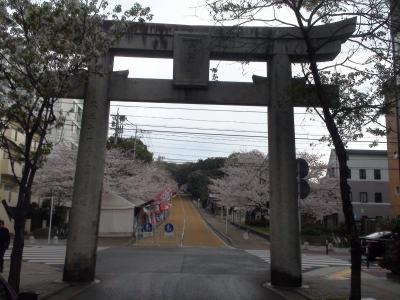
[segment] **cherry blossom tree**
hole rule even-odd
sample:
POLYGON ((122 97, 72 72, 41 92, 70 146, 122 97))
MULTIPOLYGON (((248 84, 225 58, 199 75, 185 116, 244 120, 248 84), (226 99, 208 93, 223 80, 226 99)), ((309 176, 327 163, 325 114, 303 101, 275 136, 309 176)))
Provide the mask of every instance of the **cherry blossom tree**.
MULTIPOLYGON (((221 171, 225 174, 222 178, 216 179, 212 179, 209 188, 210 195, 219 201, 222 206, 240 208, 245 211, 251 211, 255 209, 259 209, 265 211, 269 211, 269 198, 268 161, 266 156, 260 152, 256 151, 235 153, 230 156, 226 161, 221 171)), ((340 209, 340 193, 339 182, 337 179, 325 178, 327 164, 322 161, 320 155, 316 154, 303 153, 298 153, 298 157, 304 159, 308 162, 310 169, 309 173, 306 178, 309 182, 311 189, 309 196, 303 200, 300 200, 300 208, 303 215, 314 221, 321 221, 324 216, 338 213, 340 209)))
POLYGON ((321 155, 303 152, 298 154, 298 157, 306 160, 309 165, 309 173, 306 178, 310 185, 310 194, 305 199, 299 200, 299 207, 302 214, 302 220, 306 220, 308 222, 321 222, 325 216, 331 215, 339 212, 341 207, 341 199, 339 182, 337 178, 326 178, 327 164, 321 160, 321 155))
POLYGON ((52 194, 56 199, 60 206, 66 202, 72 200, 72 194, 75 172, 76 157, 77 155, 76 151, 64 144, 57 144, 48 156, 46 156, 43 166, 39 169, 35 177, 33 188, 34 192, 40 195, 47 195, 52 194))
POLYGON ((156 162, 151 163, 147 163, 138 159, 134 160, 131 152, 127 152, 117 149, 111 149, 107 151, 106 158, 105 172, 104 181, 104 185, 128 200, 133 202, 137 199, 147 202, 154 199, 157 194, 166 187, 177 189, 177 185, 168 171, 161 165, 156 162))
POLYGON ((309 194, 306 199, 300 200, 300 208, 302 215, 302 219, 311 222, 321 222, 325 216, 339 213, 341 209, 341 201, 339 181, 337 178, 321 178, 316 182, 311 182, 310 184, 311 190, 309 194))
POLYGON ((250 152, 234 153, 229 156, 221 170, 225 175, 222 178, 212 179, 209 187, 209 191, 213 198, 219 200, 222 205, 226 207, 237 207, 247 211, 256 209, 267 210, 269 201, 268 188, 269 181, 268 178, 268 161, 265 154, 255 150, 250 152))
MULTIPOLYGON (((109 149, 106 153, 106 163, 104 177, 104 191, 111 191, 135 203, 137 199, 141 201, 146 202, 153 200, 159 192, 167 188, 174 190, 178 189, 175 181, 166 169, 161 165, 156 162, 149 163, 139 159, 133 159, 133 153, 129 151, 125 151, 121 149, 109 149)), ((47 156, 42 168, 38 172, 34 186, 34 191, 41 195, 56 194, 61 205, 72 198, 76 159, 76 151, 64 145, 60 144, 55 147, 51 153, 47 156)))
POLYGON ((121 35, 127 27, 126 21, 143 21, 151 19, 149 9, 133 2, 133 7, 123 12, 120 4, 109 10, 107 1, 52 0, 42 1, 18 0, 0 0, 0 98, 2 103, 0 107, 0 145, 9 157, 15 180, 19 187, 18 199, 14 217, 14 235, 8 281, 15 290, 19 292, 21 266, 24 243, 24 231, 27 213, 30 207, 32 188, 35 176, 44 155, 48 154, 50 148, 45 137, 51 127, 58 123, 54 110, 54 104, 72 88, 70 85, 71 79, 77 76, 88 75, 89 66, 91 72, 98 72, 97 61, 121 35), (11 128, 21 130, 24 137, 24 143, 17 143, 6 134, 11 128), (107 30, 103 26, 104 19, 111 19, 115 21, 113 26, 107 30), (16 172, 15 164, 23 164, 22 174, 16 172))

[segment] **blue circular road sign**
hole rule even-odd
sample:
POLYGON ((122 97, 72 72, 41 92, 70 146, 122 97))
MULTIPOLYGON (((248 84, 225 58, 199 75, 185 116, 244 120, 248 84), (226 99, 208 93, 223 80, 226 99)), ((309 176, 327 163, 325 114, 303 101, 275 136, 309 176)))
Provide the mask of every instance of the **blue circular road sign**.
POLYGON ((152 224, 150 223, 145 223, 143 226, 143 230, 146 232, 151 232, 152 230, 152 224))
POLYGON ((167 223, 164 227, 165 232, 169 233, 173 232, 174 228, 174 227, 171 223, 167 223))

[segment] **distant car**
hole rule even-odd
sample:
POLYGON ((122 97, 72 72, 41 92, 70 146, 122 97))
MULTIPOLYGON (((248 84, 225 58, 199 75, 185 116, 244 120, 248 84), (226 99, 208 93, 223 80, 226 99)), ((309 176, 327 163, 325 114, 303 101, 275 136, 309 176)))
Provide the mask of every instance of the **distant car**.
POLYGON ((367 256, 368 260, 374 260, 378 257, 383 257, 387 243, 392 241, 396 238, 396 234, 390 231, 378 231, 380 232, 375 232, 360 238, 362 246, 362 254, 367 256))

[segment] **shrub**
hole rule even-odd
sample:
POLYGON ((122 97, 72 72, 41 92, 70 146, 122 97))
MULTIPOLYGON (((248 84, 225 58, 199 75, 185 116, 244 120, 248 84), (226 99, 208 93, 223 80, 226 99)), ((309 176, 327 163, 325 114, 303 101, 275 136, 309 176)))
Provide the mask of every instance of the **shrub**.
POLYGON ((386 245, 386 249, 385 254, 381 262, 380 261, 380 266, 389 270, 393 273, 395 274, 399 274, 400 276, 400 218, 397 219, 397 220, 393 222, 394 226, 391 228, 387 228, 390 229, 396 233, 396 237, 394 241, 390 242, 386 245))
POLYGON ((400 275, 400 238, 397 238, 396 240, 388 245, 387 246, 385 254, 381 262, 380 261, 380 266, 383 268, 390 270, 392 273, 400 275))

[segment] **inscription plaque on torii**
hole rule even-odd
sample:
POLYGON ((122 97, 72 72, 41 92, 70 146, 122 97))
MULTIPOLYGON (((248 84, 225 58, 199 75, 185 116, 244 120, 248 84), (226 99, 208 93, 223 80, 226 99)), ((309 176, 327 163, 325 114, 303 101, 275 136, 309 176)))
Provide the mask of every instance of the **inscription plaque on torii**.
MULTIPOLYGON (((271 236, 271 283, 276 286, 301 286, 302 281, 297 196, 295 140, 293 106, 320 106, 312 86, 291 78, 291 63, 307 62, 307 47, 298 28, 289 28, 190 26, 145 23, 141 24, 132 23, 127 32, 100 62, 102 74, 91 73, 86 86, 78 77, 68 97, 85 99, 70 220, 70 229, 64 273, 64 280, 72 282, 93 281, 95 273, 97 238, 104 157, 108 128, 109 100, 127 101, 235 105, 268 106, 268 150, 270 174, 271 236), (128 72, 112 72, 113 56, 129 56, 174 58, 174 74, 172 80, 127 78, 128 72), (257 61, 268 62, 268 73, 266 78, 253 75, 253 83, 223 82, 209 81, 209 59, 257 61)), ((315 55, 316 61, 330 61, 339 54, 341 45, 355 30, 355 19, 345 21, 312 28, 309 32, 311 43, 318 49, 315 55)), ((338 102, 338 88, 334 86, 324 86, 325 101, 334 107, 338 102)), ((111 26, 113 22, 104 22, 105 30, 111 26)))

